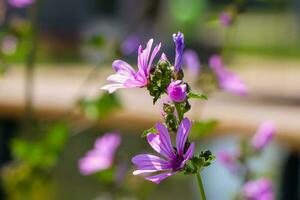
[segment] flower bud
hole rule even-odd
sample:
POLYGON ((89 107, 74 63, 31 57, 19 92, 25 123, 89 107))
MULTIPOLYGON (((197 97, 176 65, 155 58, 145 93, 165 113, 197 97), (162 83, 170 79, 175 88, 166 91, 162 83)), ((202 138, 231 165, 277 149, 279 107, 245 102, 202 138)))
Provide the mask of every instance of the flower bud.
POLYGON ((179 102, 177 103, 184 101, 187 97, 187 91, 186 93, 187 88, 186 84, 184 84, 181 80, 177 80, 170 83, 167 89, 167 92, 169 96, 174 102, 179 102))
POLYGON ((167 127, 169 131, 171 131, 176 132, 178 127, 177 126, 177 121, 176 117, 172 114, 170 114, 166 116, 165 121, 167 127))
POLYGON ((182 66, 182 61, 184 45, 184 35, 180 32, 176 33, 178 34, 173 34, 173 38, 176 48, 175 53, 176 51, 175 56, 175 62, 174 67, 175 73, 177 73, 181 70, 182 66))
POLYGON ((157 63, 158 68, 162 70, 167 70, 170 66, 170 62, 169 64, 168 60, 162 59, 163 60, 159 60, 158 65, 157 63))
POLYGON ((175 109, 174 105, 164 103, 163 106, 163 111, 167 114, 173 114, 175 110, 175 109))

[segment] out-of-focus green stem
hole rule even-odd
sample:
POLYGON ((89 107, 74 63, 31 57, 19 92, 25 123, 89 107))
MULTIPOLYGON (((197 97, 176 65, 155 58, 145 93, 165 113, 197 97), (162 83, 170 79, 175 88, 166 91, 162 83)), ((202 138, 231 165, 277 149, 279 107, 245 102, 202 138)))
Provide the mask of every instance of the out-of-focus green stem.
POLYGON ((221 53, 223 59, 226 60, 230 57, 230 54, 234 46, 234 40, 236 35, 237 29, 236 24, 234 24, 229 27, 227 27, 227 29, 225 33, 225 36, 223 46, 224 46, 221 53))
POLYGON ((37 48, 38 32, 38 12, 41 2, 41 0, 37 0, 33 6, 31 12, 31 32, 29 40, 31 45, 29 48, 25 66, 25 120, 25 124, 26 128, 29 128, 33 119, 33 97, 34 93, 33 89, 34 83, 34 72, 36 57, 37 48))

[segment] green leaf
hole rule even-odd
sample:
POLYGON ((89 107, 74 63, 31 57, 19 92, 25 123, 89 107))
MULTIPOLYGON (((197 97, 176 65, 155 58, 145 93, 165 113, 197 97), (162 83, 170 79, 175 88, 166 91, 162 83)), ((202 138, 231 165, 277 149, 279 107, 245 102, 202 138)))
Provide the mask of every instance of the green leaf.
POLYGON ((194 98, 199 99, 208 100, 208 97, 206 95, 198 93, 190 92, 188 94, 188 98, 194 98))
POLYGON ((149 132, 150 133, 157 133, 157 130, 153 127, 151 127, 151 128, 144 131, 141 136, 143 138, 147 136, 149 132))
POLYGON ((208 120, 204 121, 199 121, 194 123, 191 130, 191 136, 192 138, 196 138, 204 136, 209 134, 212 133, 217 126, 218 125, 218 121, 216 120, 208 120))
POLYGON ((66 124, 62 122, 57 122, 52 124, 46 129, 45 133, 42 138, 37 137, 30 141, 23 139, 14 139, 12 142, 12 151, 15 158, 22 162, 27 164, 32 167, 42 169, 49 169, 55 165, 66 142, 69 136, 68 132, 68 128, 66 124))

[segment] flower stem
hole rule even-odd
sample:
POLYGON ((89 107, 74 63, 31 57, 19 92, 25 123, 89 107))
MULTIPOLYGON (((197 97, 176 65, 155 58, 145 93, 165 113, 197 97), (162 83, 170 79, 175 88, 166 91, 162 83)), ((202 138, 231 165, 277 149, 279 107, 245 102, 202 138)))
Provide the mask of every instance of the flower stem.
POLYGON ((37 51, 38 35, 38 12, 42 0, 38 0, 33 4, 31 12, 31 31, 30 35, 28 39, 30 41, 31 45, 28 50, 28 54, 26 59, 25 70, 25 114, 24 118, 25 130, 26 128, 28 132, 29 130, 30 132, 32 123, 34 117, 33 108, 33 99, 34 93, 33 89, 34 83, 36 56, 37 51))
POLYGON ((206 200, 206 196, 205 193, 204 188, 200 174, 201 173, 197 173, 194 175, 196 175, 198 186, 199 192, 200 190, 201 198, 202 200, 206 200))
POLYGON ((184 113, 182 111, 180 107, 180 104, 174 102, 175 107, 178 115, 179 124, 180 124, 183 118, 184 113))

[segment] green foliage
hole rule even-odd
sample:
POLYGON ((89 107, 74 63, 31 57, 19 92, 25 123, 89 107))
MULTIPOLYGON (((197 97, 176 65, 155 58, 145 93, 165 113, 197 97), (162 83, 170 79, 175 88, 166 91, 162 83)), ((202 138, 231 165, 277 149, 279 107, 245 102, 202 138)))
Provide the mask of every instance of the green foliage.
POLYGON ((87 42, 89 46, 90 45, 95 47, 99 47, 100 48, 104 46, 105 42, 105 38, 101 35, 95 35, 91 37, 90 37, 87 42))
POLYGON ((114 182, 115 170, 116 169, 112 167, 110 168, 109 168, 105 170, 100 171, 94 175, 100 180, 100 182, 107 184, 113 184, 114 182))
POLYGON ((68 132, 68 128, 65 123, 59 122, 57 123, 55 123, 48 131, 44 140, 44 145, 48 147, 54 152, 59 152, 64 146, 67 141, 69 135, 68 132))
POLYGON ((201 152, 198 156, 194 156, 193 158, 188 161, 184 168, 184 173, 187 174, 193 174, 197 173, 202 170, 202 169, 211 165, 212 161, 216 158, 214 154, 213 154, 208 150, 203 150, 205 151, 201 151, 201 152))
POLYGON ((208 150, 203 150, 205 151, 201 151, 200 155, 197 157, 193 157, 195 158, 195 162, 197 163, 200 168, 207 167, 211 165, 212 161, 216 158, 214 154, 213 154, 208 150))
POLYGON ((93 100, 89 100, 83 99, 79 101, 79 105, 81 109, 85 114, 87 117, 95 120, 98 119, 102 119, 109 115, 110 113, 119 109, 123 107, 122 106, 121 102, 116 94, 103 93, 103 94, 99 96, 95 99, 93 100))
POLYGON ((157 133, 157 130, 153 127, 151 127, 151 128, 144 131, 143 132, 141 135, 142 138, 146 137, 148 134, 149 133, 157 133))
POLYGON ((68 130, 67 126, 63 123, 59 122, 59 123, 54 124, 47 129, 45 134, 43 138, 39 140, 29 141, 22 139, 14 139, 12 142, 12 151, 13 155, 18 161, 23 162, 34 168, 46 169, 54 166, 59 157, 59 155, 63 148, 67 140, 68 136, 68 130))
POLYGON ((216 120, 208 120, 204 121, 198 121, 194 122, 193 126, 192 127, 190 136, 193 138, 196 138, 204 136, 212 133, 217 126, 218 125, 218 121, 216 120))
POLYGON ((7 70, 7 66, 3 61, 2 63, 0 59, 0 76, 4 75, 7 70))
POLYGON ((199 99, 208 100, 208 97, 206 95, 192 92, 189 92, 188 94, 188 98, 194 98, 199 99))

